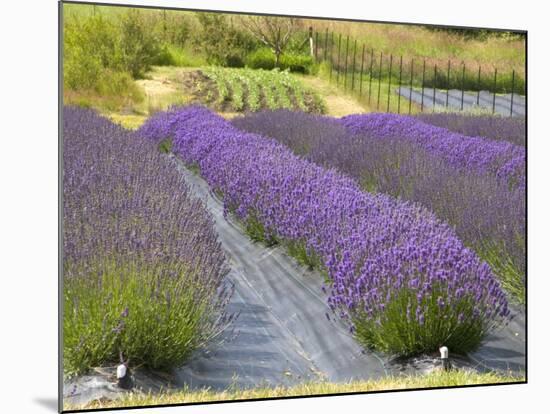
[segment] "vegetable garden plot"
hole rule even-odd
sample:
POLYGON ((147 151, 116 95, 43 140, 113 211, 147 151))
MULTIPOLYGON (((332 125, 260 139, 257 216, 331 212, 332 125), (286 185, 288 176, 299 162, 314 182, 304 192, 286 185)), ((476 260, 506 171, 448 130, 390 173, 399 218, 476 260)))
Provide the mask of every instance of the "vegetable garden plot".
POLYGON ((324 106, 320 97, 313 91, 306 87, 296 78, 286 71, 275 70, 224 68, 214 67, 202 68, 199 73, 206 78, 203 83, 207 81, 213 83, 207 88, 199 84, 199 91, 207 90, 203 97, 203 103, 225 111, 244 112, 253 112, 263 109, 278 109, 282 108, 299 110, 307 112, 320 113, 324 112, 324 106))

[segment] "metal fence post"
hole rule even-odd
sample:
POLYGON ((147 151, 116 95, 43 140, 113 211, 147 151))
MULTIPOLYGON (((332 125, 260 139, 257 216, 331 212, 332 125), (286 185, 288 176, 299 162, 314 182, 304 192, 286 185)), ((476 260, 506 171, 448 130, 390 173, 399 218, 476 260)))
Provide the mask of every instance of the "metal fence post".
POLYGON ((362 51, 361 64, 360 79, 359 94, 360 99, 362 95, 363 76, 364 66, 365 48, 365 44, 363 44, 362 51))
POLYGON ((422 77, 421 96, 421 112, 423 112, 424 104, 424 100, 425 82, 425 71, 426 61, 424 58, 423 65, 422 77))
POLYGON ((370 64, 369 77, 369 92, 368 101, 369 105, 371 101, 371 95, 372 77, 373 67, 374 55, 374 51, 372 47, 371 50, 370 64))
POLYGON ((409 116, 411 113, 412 98, 413 82, 414 62, 414 58, 411 58, 411 72, 410 81, 409 100, 408 110, 409 116))
POLYGON ((327 59, 327 55, 328 37, 328 28, 326 28, 325 35, 324 51, 324 61, 328 60, 327 59))
POLYGON ((445 103, 446 108, 448 107, 449 99, 450 80, 450 73, 451 63, 449 58, 447 68, 447 81, 446 100, 446 105, 445 103))
POLYGON ((381 51, 380 56, 379 68, 378 77, 378 87, 377 106, 377 111, 379 108, 380 99, 381 87, 381 79, 382 63, 383 55, 381 51))
POLYGON ((432 112, 435 112, 436 96, 437 75, 437 64, 435 64, 434 67, 434 74, 433 91, 432 110, 432 112))
POLYGON ((355 38, 354 43, 353 61, 352 68, 352 74, 351 85, 351 89, 352 93, 354 91, 355 79, 356 59, 356 51, 357 41, 355 38))
POLYGON ((344 67, 344 90, 348 89, 347 88, 348 66, 348 59, 349 39, 349 34, 346 38, 345 60, 344 67))
POLYGON ((514 95, 515 77, 515 70, 513 70, 512 75, 512 82, 511 97, 510 114, 510 116, 513 116, 513 101, 514 95))
POLYGON ((402 75, 402 68, 403 58, 401 54, 400 59, 399 80, 399 84, 398 101, 398 105, 397 112, 399 115, 400 111, 400 107, 401 93, 402 75))
POLYGON ((330 52, 330 67, 329 82, 333 81, 332 80, 333 64, 334 59, 333 58, 334 39, 334 32, 331 32, 330 52))
POLYGON ((465 64, 463 63, 462 73, 461 90, 461 111, 463 110, 464 96, 464 87, 465 69, 465 64))
POLYGON ((340 64, 340 60, 341 44, 341 34, 339 34, 338 43, 338 48, 337 63, 336 67, 337 75, 337 85, 339 85, 340 64))
POLYGON ((494 83, 493 88, 494 86, 493 92, 493 96, 492 111, 493 115, 495 113, 496 99, 496 94, 497 76, 497 68, 495 68, 494 77, 494 83))
POLYGON ((480 95, 481 85, 481 66, 479 66, 478 71, 478 89, 477 94, 476 105, 479 106, 480 95))
POLYGON ((315 60, 317 63, 318 59, 318 42, 319 44, 318 36, 319 34, 316 30, 315 35, 315 60))
POLYGON ((392 71, 393 55, 391 53, 390 57, 389 72, 388 94, 387 107, 387 111, 385 112, 390 112, 390 105, 391 87, 391 81, 392 71))

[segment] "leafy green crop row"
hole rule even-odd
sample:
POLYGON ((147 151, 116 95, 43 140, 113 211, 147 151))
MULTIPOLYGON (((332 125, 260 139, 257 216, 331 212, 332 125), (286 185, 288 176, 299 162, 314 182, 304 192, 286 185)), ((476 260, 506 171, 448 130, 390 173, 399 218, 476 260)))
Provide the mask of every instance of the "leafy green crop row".
POLYGON ((292 76, 288 71, 272 70, 261 70, 212 67, 201 69, 203 75, 214 83, 217 93, 208 92, 206 98, 208 103, 237 112, 254 112, 264 109, 274 110, 283 108, 293 110, 300 110, 305 112, 322 113, 324 108, 321 98, 312 91, 303 86, 301 82, 292 76))

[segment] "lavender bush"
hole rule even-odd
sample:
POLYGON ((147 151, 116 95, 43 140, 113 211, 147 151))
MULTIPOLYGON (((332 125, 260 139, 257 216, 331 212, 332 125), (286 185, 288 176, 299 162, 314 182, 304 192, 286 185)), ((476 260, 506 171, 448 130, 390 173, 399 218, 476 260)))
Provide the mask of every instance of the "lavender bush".
POLYGON ((376 114, 365 114, 351 115, 341 118, 341 122, 346 128, 355 133, 367 134, 377 138, 384 139, 391 137, 397 137, 423 148, 428 152, 445 160, 452 166, 460 170, 466 170, 492 174, 512 186, 525 187, 525 173, 526 169, 525 160, 526 153, 525 148, 505 141, 495 141, 480 137, 474 137, 462 135, 443 128, 427 124, 414 118, 392 114, 374 113, 376 114))
POLYGON ((354 180, 334 170, 328 170, 295 155, 286 147, 272 139, 241 131, 222 118, 203 108, 191 107, 183 109, 175 109, 151 118, 140 131, 143 136, 156 143, 168 138, 172 139, 172 149, 186 164, 196 166, 213 190, 222 194, 226 214, 231 212, 245 223, 252 223, 265 239, 292 245, 303 251, 327 273, 330 293, 328 301, 331 310, 349 323, 350 329, 366 347, 373 347, 391 353, 406 355, 435 350, 439 344, 446 344, 457 352, 468 352, 478 345, 484 333, 507 318, 509 313, 505 296, 488 265, 482 262, 458 240, 452 229, 420 205, 403 202, 386 195, 362 192, 354 180))
POLYGON ((487 115, 480 116, 455 113, 422 113, 414 116, 423 122, 436 126, 444 128, 465 135, 475 137, 484 137, 495 140, 502 140, 525 147, 526 143, 526 125, 525 118, 521 117, 507 117, 487 115))
POLYGON ((458 168, 403 136, 387 136, 381 139, 373 134, 352 134, 334 118, 309 115, 304 113, 279 110, 279 111, 257 113, 234 119, 232 123, 239 128, 274 138, 290 148, 295 152, 320 165, 340 171, 354 178, 366 191, 387 193, 407 200, 419 202, 453 227, 461 240, 476 251, 481 258, 488 262, 501 280, 503 285, 519 302, 523 302, 525 297, 525 189, 521 187, 511 187, 492 174, 458 168))
POLYGON ((232 319, 223 310, 231 292, 222 280, 226 272, 225 259, 210 217, 202 203, 194 198, 168 158, 160 154, 154 146, 90 110, 66 107, 64 111, 63 237, 64 247, 64 368, 67 375, 83 372, 92 367, 119 360, 120 355, 136 364, 165 369, 182 364, 191 352, 218 333, 232 319))

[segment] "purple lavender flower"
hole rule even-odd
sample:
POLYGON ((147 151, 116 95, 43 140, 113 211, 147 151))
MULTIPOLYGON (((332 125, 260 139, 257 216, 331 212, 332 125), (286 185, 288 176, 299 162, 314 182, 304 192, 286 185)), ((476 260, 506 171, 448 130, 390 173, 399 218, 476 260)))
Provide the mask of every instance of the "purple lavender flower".
MULTIPOLYGON (((211 217, 202 202, 194 198, 170 159, 159 153, 155 145, 134 132, 126 130, 94 112, 83 108, 65 107, 63 111, 63 237, 66 327, 72 327, 77 331, 69 335, 70 329, 65 329, 64 346, 67 354, 84 356, 93 367, 107 361, 94 357, 117 359, 119 348, 112 335, 123 344, 126 327, 136 327, 137 312, 130 312, 127 305, 120 313, 121 292, 105 292, 107 276, 120 280, 143 277, 139 300, 151 303, 151 307, 144 306, 140 311, 146 313, 179 301, 182 295, 174 286, 197 286, 194 294, 185 298, 190 302, 186 308, 197 309, 196 334, 183 347, 181 338, 176 339, 181 358, 187 357, 190 352, 219 330, 231 291, 225 286, 226 262, 211 217), (96 321, 98 337, 79 333, 82 319, 91 324, 96 321), (90 298, 99 298, 94 308, 90 298), (80 299, 75 292, 83 294, 80 299)), ((128 355, 136 362, 150 363, 151 355, 138 354, 128 355)), ((155 355, 154 364, 171 364, 175 360, 165 361, 162 355, 155 355)), ((140 323, 155 323, 152 317, 140 323)), ((83 369, 73 365, 71 369, 83 369)))
MULTIPOLYGON (((467 246, 474 249, 483 259, 490 260, 494 271, 505 280, 511 277, 520 302, 523 297, 525 266, 525 187, 523 179, 525 172, 525 149, 505 142, 497 142, 484 138, 467 137, 425 124, 414 119, 387 114, 354 115, 340 120, 331 118, 287 111, 275 111, 248 115, 231 121, 238 128, 274 138, 299 154, 321 166, 335 169, 355 179, 362 188, 372 192, 381 192, 414 202, 419 202, 448 223, 467 246), (517 186, 511 186, 506 177, 516 180, 517 186), (482 163, 485 152, 488 158, 482 163)), ((425 272, 424 264, 419 263, 419 272, 425 272)), ((401 278, 395 280, 396 285, 403 283, 401 278)), ((502 119, 492 120, 491 125, 502 119)), ((423 289, 430 290, 430 284, 423 289)))
MULTIPOLYGON (((426 317, 421 307, 434 290, 448 292, 450 301, 458 289, 462 287, 464 297, 476 299, 476 306, 485 311, 486 327, 500 320, 499 314, 507 301, 489 267, 464 246, 451 228, 422 206, 381 194, 363 192, 356 181, 333 169, 326 169, 294 154, 290 149, 272 139, 240 130, 205 108, 190 107, 183 109, 175 109, 150 119, 139 132, 147 139, 156 143, 161 135, 172 139, 174 152, 187 164, 198 166, 202 175, 214 191, 222 193, 225 206, 242 221, 255 220, 279 240, 302 244, 311 249, 324 265, 332 283, 328 301, 329 307, 360 331, 358 326, 365 317, 379 325, 384 325, 383 317, 390 301, 410 288, 417 307, 417 320, 423 324, 426 317)), ((450 307, 446 312, 457 312, 452 319, 457 323, 458 311, 450 307)))

